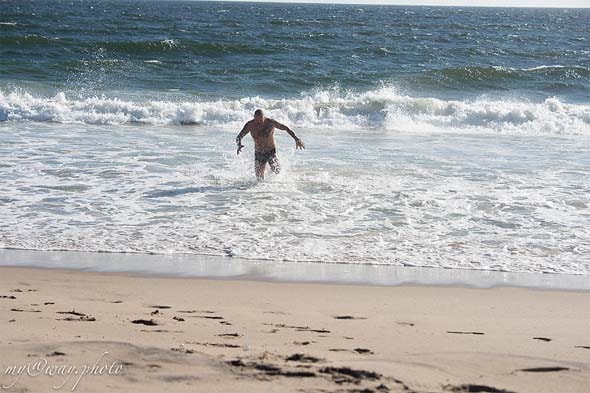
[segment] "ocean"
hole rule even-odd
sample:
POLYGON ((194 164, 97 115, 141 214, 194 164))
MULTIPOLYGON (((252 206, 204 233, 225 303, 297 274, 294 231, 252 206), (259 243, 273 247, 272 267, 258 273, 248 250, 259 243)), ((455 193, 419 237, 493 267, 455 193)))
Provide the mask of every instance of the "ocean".
POLYGON ((274 262, 390 265, 514 272, 590 275, 590 9, 477 8, 131 0, 0 0, 0 249, 225 256, 219 263, 237 258, 274 262), (257 108, 292 128, 308 147, 300 152, 286 132, 276 131, 282 173, 255 180, 251 137, 246 136, 243 154, 235 155, 235 136, 257 108))

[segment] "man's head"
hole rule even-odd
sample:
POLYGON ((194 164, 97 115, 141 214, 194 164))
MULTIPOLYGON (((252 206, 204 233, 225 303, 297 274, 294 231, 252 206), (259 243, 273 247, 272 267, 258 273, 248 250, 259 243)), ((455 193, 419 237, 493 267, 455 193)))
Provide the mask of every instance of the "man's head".
POLYGON ((257 109, 254 113, 254 118, 255 122, 260 123, 264 120, 264 114, 262 110, 261 109, 257 109))

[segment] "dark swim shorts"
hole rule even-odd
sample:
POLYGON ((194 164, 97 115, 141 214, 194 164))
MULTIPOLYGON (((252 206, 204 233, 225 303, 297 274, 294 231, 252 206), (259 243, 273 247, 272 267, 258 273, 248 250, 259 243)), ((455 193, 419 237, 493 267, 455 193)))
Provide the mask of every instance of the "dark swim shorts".
POLYGON ((277 162, 276 149, 272 149, 272 150, 265 152, 255 152, 255 161, 260 162, 258 163, 264 164, 268 163, 272 165, 273 165, 277 162))

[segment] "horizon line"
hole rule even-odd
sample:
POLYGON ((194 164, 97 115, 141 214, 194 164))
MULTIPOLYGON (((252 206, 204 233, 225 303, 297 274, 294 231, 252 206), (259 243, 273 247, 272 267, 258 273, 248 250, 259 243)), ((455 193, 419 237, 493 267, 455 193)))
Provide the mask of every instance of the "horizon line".
POLYGON ((167 1, 194 1, 209 2, 232 3, 257 3, 280 4, 324 4, 347 5, 370 6, 395 6, 418 7, 425 7, 474 8, 507 8, 540 9, 590 9, 590 6, 580 5, 557 6, 551 5, 495 5, 465 4, 461 5, 457 4, 444 4, 422 3, 414 4, 408 3, 386 2, 382 2, 370 0, 367 2, 362 2, 335 0, 328 0, 324 1, 320 0, 299 0, 295 1, 285 0, 164 0, 167 1))

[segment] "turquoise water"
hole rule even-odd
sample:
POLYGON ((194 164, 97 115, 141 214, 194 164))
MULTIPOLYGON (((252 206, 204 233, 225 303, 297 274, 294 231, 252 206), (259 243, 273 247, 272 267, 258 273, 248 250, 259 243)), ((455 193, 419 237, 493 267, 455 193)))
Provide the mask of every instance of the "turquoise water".
POLYGON ((590 40, 590 10, 469 8, 135 1, 4 1, 0 6, 0 248, 218 255, 275 261, 342 263, 583 274, 590 274, 590 40), (283 174, 255 182, 252 145, 247 137, 245 155, 235 156, 234 137, 257 107, 292 127, 309 148, 298 152, 287 135, 277 135, 283 174))

